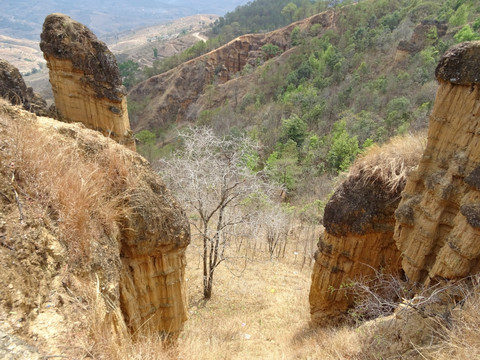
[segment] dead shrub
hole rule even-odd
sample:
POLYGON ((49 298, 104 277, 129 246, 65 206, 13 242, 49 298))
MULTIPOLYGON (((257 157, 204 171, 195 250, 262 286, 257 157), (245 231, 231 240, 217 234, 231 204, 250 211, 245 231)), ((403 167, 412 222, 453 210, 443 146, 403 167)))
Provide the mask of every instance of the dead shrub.
POLYGON ((454 281, 441 280, 430 286, 413 286, 395 276, 377 273, 375 277, 352 282, 348 287, 348 291, 356 298, 355 307, 349 312, 361 333, 362 350, 359 354, 360 359, 376 359, 380 358, 397 359, 409 358, 416 359, 480 359, 480 335, 478 331, 480 327, 480 275, 454 281))
POLYGON ((410 295, 406 282, 400 278, 399 274, 385 274, 380 271, 375 271, 375 276, 354 281, 349 284, 345 287, 347 291, 354 299, 354 304, 353 308, 349 310, 350 317, 354 320, 357 325, 366 321, 384 316, 390 315, 404 298, 408 298, 410 295))
POLYGON ((441 281, 429 286, 412 285, 399 274, 385 274, 380 271, 376 271, 374 276, 353 281, 344 287, 355 300, 355 304, 349 314, 358 322, 356 323, 389 315, 400 306, 414 310, 427 317, 436 317, 446 324, 451 323, 452 311, 465 302, 465 299, 470 298, 473 290, 478 285, 472 286, 472 282, 477 284, 479 278, 467 278, 456 281, 441 281))

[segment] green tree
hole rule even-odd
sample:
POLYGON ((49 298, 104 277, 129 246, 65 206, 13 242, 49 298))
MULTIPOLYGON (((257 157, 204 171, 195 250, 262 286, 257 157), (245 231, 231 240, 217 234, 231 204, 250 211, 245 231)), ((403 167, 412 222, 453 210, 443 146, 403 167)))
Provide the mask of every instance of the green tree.
POLYGON ((157 48, 153 48, 153 50, 154 58, 157 59, 158 57, 158 49, 157 48))
POLYGON ((138 146, 138 152, 146 158, 151 162, 154 160, 154 156, 156 148, 156 137, 154 133, 148 130, 143 130, 138 133, 135 136, 139 143, 138 146))
POLYGON ((148 130, 143 130, 141 131, 135 135, 136 139, 140 141, 143 144, 147 144, 151 145, 155 144, 156 138, 155 134, 152 132, 148 130))
POLYGON ((478 17, 477 17, 472 26, 473 28, 473 30, 478 31, 480 28, 480 16, 478 17))
POLYGON ((284 17, 288 18, 290 22, 293 22, 293 16, 297 10, 297 6, 295 3, 291 2, 290 2, 282 9, 281 13, 284 17))
POLYGON ((136 78, 139 72, 139 64, 133 61, 133 60, 129 60, 127 61, 119 64, 119 68, 122 79, 122 82, 124 86, 128 89, 130 89, 136 82, 136 78))
POLYGON ((391 99, 387 105, 387 112, 386 123, 389 128, 392 135, 395 134, 396 130, 402 125, 410 120, 411 115, 410 110, 410 100, 405 97, 398 97, 398 98, 391 99))
POLYGON ((286 189, 291 191, 295 189, 298 177, 301 173, 301 168, 298 163, 299 162, 297 145, 295 141, 290 139, 282 146, 280 151, 275 151, 267 158, 265 169, 265 173, 274 181, 283 185, 286 189))
POLYGON ((382 25, 386 26, 391 30, 395 29, 398 25, 401 19, 401 15, 399 11, 398 10, 394 12, 383 17, 381 20, 382 25))
POLYGON ((285 143, 291 140, 295 143, 297 147, 301 147, 307 135, 307 125, 301 118, 294 114, 287 119, 282 120, 281 135, 281 141, 285 143))
POLYGON ((452 26, 460 26, 466 23, 467 22, 469 10, 469 6, 465 4, 462 4, 462 5, 458 7, 454 14, 450 17, 449 22, 452 26))
POLYGON ((312 176, 317 176, 321 174, 325 171, 324 143, 321 140, 318 135, 312 133, 308 138, 304 145, 303 152, 302 169, 303 173, 309 174, 312 176))
POLYGON ((291 46, 296 46, 300 44, 301 36, 300 29, 297 25, 292 31, 290 36, 291 38, 291 46))
POLYGON ((474 32, 470 25, 467 24, 463 27, 453 36, 458 43, 468 41, 472 41, 480 39, 480 34, 474 32))
POLYGON ((356 156, 360 151, 357 138, 356 136, 352 137, 348 134, 345 121, 341 120, 334 124, 334 127, 332 133, 332 141, 330 149, 327 156, 330 167, 333 171, 346 171, 356 156))
POLYGON ((281 52, 280 48, 276 45, 270 43, 265 45, 261 48, 264 53, 265 53, 266 57, 265 61, 276 56, 281 52))

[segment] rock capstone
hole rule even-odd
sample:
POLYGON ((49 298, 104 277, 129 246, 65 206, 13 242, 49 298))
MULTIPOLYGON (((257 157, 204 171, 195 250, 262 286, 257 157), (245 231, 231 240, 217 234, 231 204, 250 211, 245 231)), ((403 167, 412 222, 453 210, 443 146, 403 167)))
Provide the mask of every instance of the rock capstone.
POLYGON ((399 192, 391 193, 377 184, 363 184, 359 179, 349 178, 336 191, 326 206, 324 220, 325 231, 319 240, 312 277, 312 283, 310 293, 310 309, 313 322, 323 324, 337 321, 353 303, 352 297, 347 293, 349 284, 360 278, 374 275, 375 271, 381 269, 387 273, 394 273, 400 270, 400 255, 393 240, 394 220, 394 212, 399 200, 399 192))
POLYGON ((167 333, 178 334, 187 318, 187 308, 185 274, 186 261, 185 250, 190 241, 189 225, 183 212, 157 175, 152 172, 146 172, 142 178, 138 188, 133 188, 129 194, 128 206, 130 210, 129 215, 125 219, 122 229, 120 256, 123 264, 120 279, 120 303, 128 326, 133 332, 146 328, 156 331, 160 329, 167 333))

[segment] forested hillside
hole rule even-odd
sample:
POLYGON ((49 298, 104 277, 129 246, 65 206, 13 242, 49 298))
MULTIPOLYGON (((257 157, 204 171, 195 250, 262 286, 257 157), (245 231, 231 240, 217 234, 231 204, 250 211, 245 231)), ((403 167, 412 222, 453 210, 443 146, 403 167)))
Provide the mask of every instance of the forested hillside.
POLYGON ((272 1, 268 0, 257 0, 242 6, 237 7, 235 11, 227 13, 224 17, 220 17, 215 23, 211 30, 213 34, 220 34, 226 38, 236 37, 243 34, 270 31, 293 22, 326 10, 326 9, 335 2, 319 1, 313 2, 306 0, 295 0, 291 1, 285 0, 272 1))
MULTIPOLYGON (((320 23, 302 31, 299 25, 289 35, 289 46, 284 50, 273 44, 263 47, 264 58, 253 65, 248 64, 235 76, 236 86, 241 86, 245 94, 238 102, 224 101, 220 107, 213 99, 221 97, 218 78, 203 90, 212 99, 211 104, 197 115, 197 123, 211 127, 222 134, 244 132, 264 146, 258 156, 257 168, 263 169, 268 176, 285 186, 291 195, 314 194, 320 198, 325 195, 325 184, 338 173, 347 169, 357 154, 373 143, 382 143, 393 136, 423 129, 432 106, 437 86, 434 77, 435 67, 441 55, 454 43, 480 38, 480 4, 473 0, 451 0, 440 2, 412 0, 343 2, 339 5, 331 1, 293 2, 258 0, 242 7, 220 19, 212 28, 213 33, 219 34, 217 40, 226 34, 236 35, 249 31, 263 31, 324 9, 335 12, 335 22, 331 29, 323 32, 320 23)), ((138 136, 144 142, 140 147, 152 160, 161 154, 168 154, 172 148, 172 125, 167 128, 150 128, 151 136, 145 130, 138 136), (168 145, 160 151, 155 148, 168 145)), ((141 104, 130 100, 131 116, 148 107, 148 99, 141 104)), ((199 42, 190 52, 194 52, 207 47, 209 43, 199 42)))

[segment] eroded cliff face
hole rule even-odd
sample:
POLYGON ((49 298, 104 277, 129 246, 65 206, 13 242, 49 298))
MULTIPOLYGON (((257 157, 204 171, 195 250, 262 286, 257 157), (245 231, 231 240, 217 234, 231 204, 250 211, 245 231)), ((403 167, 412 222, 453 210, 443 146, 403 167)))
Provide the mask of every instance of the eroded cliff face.
POLYGON ((374 147, 363 158, 359 158, 352 167, 348 178, 341 184, 325 207, 324 220, 325 231, 320 238, 315 256, 315 263, 312 275, 312 283, 309 296, 312 321, 319 324, 337 323, 354 302, 350 289, 353 281, 368 281, 378 272, 384 274, 398 274, 401 270, 400 253, 395 244, 393 237, 395 222, 394 213, 400 200, 400 194, 405 184, 407 174, 418 162, 423 147, 421 137, 396 138, 382 147, 374 147))
POLYGON ((62 119, 68 122, 80 122, 89 128, 97 130, 130 148, 134 149, 135 145, 129 122, 126 100, 126 94, 115 58, 104 43, 98 39, 87 27, 62 14, 52 14, 46 17, 43 27, 40 46, 46 59, 56 107, 62 119))
POLYGON ((80 342, 96 343, 91 337, 115 334, 120 338, 128 331, 139 334, 142 330, 177 335, 187 317, 184 271, 186 263, 185 250, 190 240, 189 225, 183 211, 145 159, 95 131, 86 129, 80 124, 68 124, 36 116, 0 102, 0 311, 3 315, 1 332, 15 333, 35 346, 42 355, 64 355, 75 359, 83 356, 80 342))
MULTIPOLYGON (((282 52, 287 50, 290 43, 291 33, 296 26, 305 31, 315 24, 322 24, 322 29, 319 35, 331 27, 334 21, 334 12, 325 12, 292 24, 284 28, 265 34, 258 34, 244 35, 209 53, 187 62, 165 73, 153 77, 139 84, 130 91, 129 99, 143 108, 132 121, 133 125, 136 130, 156 127, 176 121, 194 120, 200 111, 204 109, 204 104, 196 104, 200 97, 204 94, 207 87, 215 81, 220 85, 225 84, 234 79, 235 75, 239 72, 249 63, 253 67, 257 66, 257 60, 264 60, 265 53, 261 50, 263 45, 270 44, 278 46, 282 52), (144 104, 146 98, 149 102, 148 106, 144 104)), ((224 92, 222 88, 223 97, 216 99, 217 103, 223 103, 227 100, 234 104, 238 95, 238 89, 224 92)))
POLYGON ((418 168, 409 178, 396 213, 395 241, 402 254, 402 266, 410 281, 428 284, 433 279, 456 279, 480 272, 480 139, 479 135, 480 83, 480 42, 462 43, 448 51, 441 60, 436 70, 439 87, 429 126, 427 147, 418 168))
POLYGON ((416 26, 409 41, 405 40, 400 41, 397 47, 397 51, 395 57, 395 62, 401 62, 406 59, 407 56, 415 54, 424 49, 428 45, 437 42, 439 37, 440 38, 446 35, 448 27, 446 23, 435 20, 425 20, 416 26))
POLYGON ((38 94, 34 93, 32 87, 27 87, 22 76, 17 68, 4 60, 0 59, 0 96, 7 100, 14 105, 22 105, 25 110, 32 112, 38 115, 45 116, 49 115, 46 102, 38 94))

